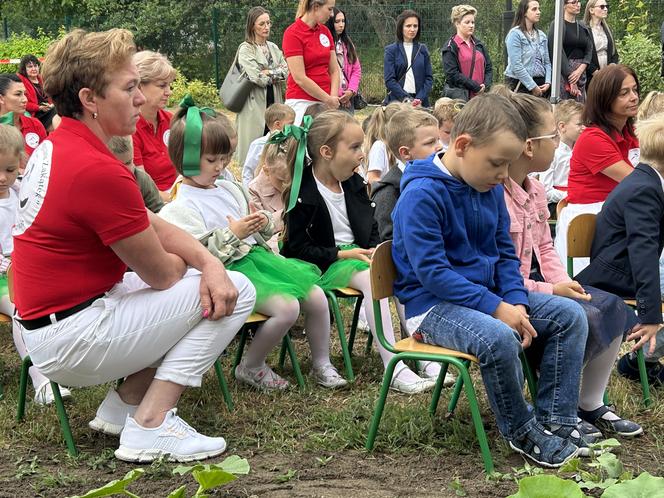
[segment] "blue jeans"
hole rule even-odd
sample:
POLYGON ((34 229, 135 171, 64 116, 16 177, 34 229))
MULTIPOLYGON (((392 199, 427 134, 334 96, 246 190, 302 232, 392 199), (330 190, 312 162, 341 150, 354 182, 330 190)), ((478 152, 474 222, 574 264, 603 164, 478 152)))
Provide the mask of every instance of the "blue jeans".
POLYGON ((533 343, 541 346, 542 355, 536 405, 535 416, 523 396, 523 374, 519 356, 522 350, 520 336, 507 325, 491 316, 470 308, 443 302, 434 307, 427 315, 418 329, 422 335, 424 342, 466 352, 477 357, 488 398, 500 432, 509 440, 522 438, 536 422, 563 425, 575 425, 577 420, 577 407, 580 376, 588 330, 585 313, 579 304, 567 298, 537 293, 529 293, 530 321, 538 334, 533 343))

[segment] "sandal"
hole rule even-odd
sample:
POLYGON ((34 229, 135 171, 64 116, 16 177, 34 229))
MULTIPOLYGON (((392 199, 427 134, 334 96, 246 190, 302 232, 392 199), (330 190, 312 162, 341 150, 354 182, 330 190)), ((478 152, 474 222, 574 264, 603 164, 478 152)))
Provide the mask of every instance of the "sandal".
POLYGON ((268 391, 283 390, 289 387, 289 382, 275 373, 272 369, 265 364, 261 367, 257 369, 248 369, 243 361, 235 367, 235 377, 238 381, 246 383, 262 391, 268 391))
POLYGON ((415 394, 424 392, 434 387, 436 382, 435 379, 421 379, 409 382, 399 379, 399 375, 408 367, 405 365, 394 373, 392 380, 390 384, 390 389, 406 394, 415 394))
POLYGON ((581 419, 594 425, 605 434, 614 434, 626 437, 631 437, 639 435, 643 433, 642 427, 638 424, 629 420, 620 418, 614 419, 604 418, 604 414, 611 413, 619 418, 619 416, 610 410, 606 405, 603 405, 593 411, 578 410, 578 415, 581 419))
POLYGON ((556 468, 561 466, 578 454, 579 448, 567 439, 558 436, 547 430, 538 423, 535 423, 523 436, 518 439, 509 441, 510 447, 515 451, 528 458, 538 465, 549 468, 556 468))

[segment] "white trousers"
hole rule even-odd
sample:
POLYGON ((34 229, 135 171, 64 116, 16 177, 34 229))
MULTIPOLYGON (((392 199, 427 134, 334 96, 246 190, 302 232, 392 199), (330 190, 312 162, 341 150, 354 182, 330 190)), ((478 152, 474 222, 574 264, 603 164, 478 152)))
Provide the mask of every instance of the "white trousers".
POLYGON ((218 321, 203 319, 199 293, 200 273, 196 270, 189 270, 181 280, 167 290, 153 290, 134 273, 129 273, 102 298, 98 299, 89 307, 57 323, 34 330, 25 330, 16 319, 13 326, 20 328, 27 349, 35 366, 51 380, 67 386, 87 386, 100 384, 128 376, 148 367, 157 368, 155 378, 185 386, 200 386, 202 377, 231 341, 254 308, 255 290, 247 278, 240 273, 229 271, 228 275, 238 290, 239 296, 233 314, 218 321))

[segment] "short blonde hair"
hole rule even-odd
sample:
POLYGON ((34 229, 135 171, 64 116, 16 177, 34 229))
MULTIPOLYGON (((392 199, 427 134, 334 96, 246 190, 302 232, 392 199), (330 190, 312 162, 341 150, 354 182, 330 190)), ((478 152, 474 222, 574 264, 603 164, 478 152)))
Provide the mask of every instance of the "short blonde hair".
POLYGON ((49 95, 55 104, 59 115, 74 118, 82 114, 83 108, 78 92, 83 88, 88 88, 103 97, 112 75, 115 71, 129 62, 136 49, 133 36, 128 30, 115 28, 104 32, 87 32, 81 29, 75 29, 53 44, 48 50, 41 70, 44 83, 44 92, 49 95))
POLYGON ((639 122, 636 130, 636 134, 639 141, 641 161, 652 165, 656 165, 660 172, 664 167, 664 113, 659 113, 639 122))
POLYGON ((503 84, 493 84, 490 89, 488 93, 499 95, 509 98, 513 92, 512 91, 507 85, 503 84))
POLYGON ((567 124, 571 121, 574 116, 583 112, 584 106, 580 103, 574 100, 568 99, 569 100, 564 100, 554 106, 554 118, 556 125, 561 122, 567 124))
POLYGON ((652 115, 664 112, 664 93, 657 91, 650 91, 640 104, 637 115, 637 126, 639 121, 651 117, 652 115))
POLYGON ((438 120, 431 114, 423 110, 415 109, 397 111, 390 119, 385 128, 385 136, 386 144, 392 154, 400 160, 399 147, 413 147, 415 142, 416 134, 416 130, 422 127, 429 126, 438 127, 438 120))
POLYGON ((477 14, 477 9, 471 6, 466 4, 457 5, 452 8, 450 18, 452 24, 455 24, 461 21, 463 17, 467 15, 471 15, 476 16, 477 14))
POLYGON ((296 115, 294 110, 289 106, 279 103, 274 103, 267 108, 265 112, 265 123, 268 128, 270 128, 274 125, 276 121, 283 121, 288 118, 294 120, 296 115))
POLYGON ((167 57, 157 52, 147 50, 134 53, 133 62, 137 67, 140 77, 140 83, 148 83, 158 81, 163 81, 172 82, 177 77, 177 72, 172 66, 167 57))
POLYGON ((23 137, 20 131, 13 126, 6 124, 0 124, 0 153, 5 154, 10 154, 19 158, 19 161, 23 156, 25 151, 23 141, 23 137))
POLYGON ((453 121, 466 103, 461 100, 448 98, 449 97, 441 97, 434 103, 433 115, 438 121, 439 126, 443 124, 446 121, 453 121))
POLYGON ((118 157, 119 156, 129 155, 133 156, 133 142, 131 136, 112 136, 107 145, 108 148, 114 156, 118 157))

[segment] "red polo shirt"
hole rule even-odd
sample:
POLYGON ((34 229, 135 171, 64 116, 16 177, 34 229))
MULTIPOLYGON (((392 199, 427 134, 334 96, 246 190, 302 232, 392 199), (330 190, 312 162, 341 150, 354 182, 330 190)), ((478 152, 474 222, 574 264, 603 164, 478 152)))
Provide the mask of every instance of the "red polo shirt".
POLYGON ((158 123, 156 133, 153 125, 142 116, 138 120, 133 138, 134 152, 134 165, 143 166, 145 170, 151 177, 161 191, 170 190, 177 177, 177 172, 168 155, 168 142, 170 130, 171 113, 159 109, 157 116, 158 123))
POLYGON ((106 291, 122 279, 126 266, 108 246, 147 229, 149 222, 142 198, 134 178, 129 171, 85 125, 74 119, 63 117, 60 125, 33 155, 28 163, 19 193, 19 209, 14 230, 14 250, 12 254, 16 307, 23 319, 32 319, 70 308, 106 291))
POLYGON ((573 149, 570 164, 570 170, 568 184, 568 199, 570 203, 581 204, 587 204, 605 201, 609 194, 618 183, 601 172, 606 168, 621 161, 631 165, 629 158, 629 151, 639 147, 638 139, 628 132, 627 127, 623 129, 622 134, 614 133, 610 136, 596 126, 590 126, 582 132, 573 149))
POLYGON ((30 157, 32 153, 42 141, 46 140, 47 133, 42 123, 36 118, 23 115, 19 115, 19 119, 21 124, 21 132, 24 138, 24 146, 27 156, 30 157))
MULTIPOLYGON (((306 76, 313 80, 322 90, 329 94, 331 90, 331 78, 328 71, 330 59, 330 52, 334 52, 334 47, 332 35, 326 26, 319 24, 313 28, 310 27, 300 19, 298 19, 287 28, 283 36, 282 48, 285 57, 299 56, 303 57, 306 76)), ((289 74, 287 82, 286 99, 319 100, 310 95, 295 83, 293 77, 289 74)))

